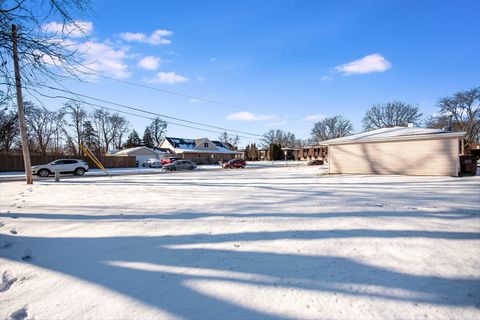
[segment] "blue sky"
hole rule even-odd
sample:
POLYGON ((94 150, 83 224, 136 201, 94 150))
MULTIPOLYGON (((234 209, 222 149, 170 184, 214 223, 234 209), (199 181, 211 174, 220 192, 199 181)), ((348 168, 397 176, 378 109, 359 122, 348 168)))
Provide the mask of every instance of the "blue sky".
MULTIPOLYGON (((314 121, 326 116, 341 114, 353 122, 355 131, 360 131, 363 114, 372 104, 398 100, 419 105, 424 114, 434 114, 437 98, 480 85, 480 27, 478 23, 479 1, 269 1, 178 1, 92 1, 93 12, 84 17, 87 39, 73 39, 77 45, 89 55, 90 67, 101 73, 131 82, 223 102, 242 107, 235 109, 131 86, 104 79, 93 79, 93 83, 63 82, 71 90, 180 118, 260 134, 270 129, 290 130, 300 138, 309 138, 314 121)), ((204 137, 217 138, 218 134, 169 125, 168 135, 186 137, 204 137)), ((149 120, 126 115, 133 127, 142 133, 149 120)), ((250 139, 242 139, 242 144, 248 143, 250 139)), ((51 101, 52 107, 61 102, 51 101)))

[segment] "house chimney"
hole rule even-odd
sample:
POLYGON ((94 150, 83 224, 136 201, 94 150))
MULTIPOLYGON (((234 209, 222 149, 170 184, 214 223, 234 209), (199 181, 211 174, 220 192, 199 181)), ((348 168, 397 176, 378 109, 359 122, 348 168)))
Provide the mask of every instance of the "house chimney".
POLYGON ((414 126, 414 124, 412 123, 408 123, 407 127, 409 128, 413 128, 414 126))
POLYGON ((447 129, 445 130, 449 131, 452 131, 452 119, 453 115, 449 115, 448 118, 448 122, 447 129))

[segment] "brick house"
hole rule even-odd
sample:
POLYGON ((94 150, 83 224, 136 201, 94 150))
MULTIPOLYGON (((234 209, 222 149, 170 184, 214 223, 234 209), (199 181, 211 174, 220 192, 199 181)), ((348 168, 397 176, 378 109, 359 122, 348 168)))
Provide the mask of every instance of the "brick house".
POLYGON ((192 139, 169 137, 165 137, 165 139, 160 143, 159 148, 166 149, 175 154, 178 158, 192 161, 198 164, 216 164, 220 162, 225 162, 232 159, 243 157, 243 152, 229 149, 226 145, 219 141, 210 140, 208 138, 192 139))

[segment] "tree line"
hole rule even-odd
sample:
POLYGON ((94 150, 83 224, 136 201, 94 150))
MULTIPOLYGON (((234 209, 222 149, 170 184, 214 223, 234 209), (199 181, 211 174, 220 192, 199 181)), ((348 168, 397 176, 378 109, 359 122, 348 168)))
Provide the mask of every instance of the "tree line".
MULTIPOLYGON (((112 113, 106 109, 98 108, 89 113, 79 102, 67 102, 59 110, 50 110, 43 106, 39 106, 29 100, 24 103, 29 149, 33 152, 41 155, 52 154, 66 154, 79 156, 82 152, 80 147, 81 143, 97 154, 105 154, 113 150, 117 150, 132 146, 132 136, 138 135, 134 129, 127 138, 130 127, 129 121, 118 113, 112 113)), ((8 100, 2 92, 0 92, 0 152, 10 153, 18 151, 21 147, 17 114, 14 106, 10 106, 8 100)), ((158 145, 166 133, 167 123, 159 118, 155 118, 146 128, 142 139, 135 140, 135 144, 153 147, 158 145)))
MULTIPOLYGON (((446 129, 450 126, 451 131, 465 131, 465 145, 476 143, 480 140, 480 87, 472 89, 458 92, 438 100, 437 105, 438 111, 435 116, 424 118, 418 106, 399 101, 394 101, 383 104, 376 104, 367 110, 362 120, 362 129, 366 131, 397 126, 406 126, 411 123, 415 126, 424 126, 428 128, 441 128, 446 129)), ((353 125, 351 121, 340 114, 317 121, 311 130, 311 137, 307 140, 296 139, 293 133, 281 130, 270 130, 263 135, 261 147, 266 148, 277 150, 283 148, 299 148, 309 145, 316 145, 324 141, 351 135, 353 131, 353 125)), ((252 148, 256 150, 256 145, 250 144, 248 148, 250 156, 252 148)))

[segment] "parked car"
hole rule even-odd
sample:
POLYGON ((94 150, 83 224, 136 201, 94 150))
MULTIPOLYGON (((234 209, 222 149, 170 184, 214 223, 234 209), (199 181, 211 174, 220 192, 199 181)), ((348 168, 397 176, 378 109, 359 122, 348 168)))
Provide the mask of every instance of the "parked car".
POLYGON ((143 162, 142 166, 144 167, 157 168, 161 168, 162 166, 161 162, 157 159, 151 158, 153 159, 149 159, 144 162, 143 162))
POLYGON ((32 166, 32 174, 37 175, 41 177, 47 177, 51 174, 54 174, 56 170, 62 173, 72 173, 75 175, 83 176, 82 175, 89 170, 89 166, 84 160, 72 159, 59 159, 47 164, 38 165, 32 166))
POLYGON ((246 164, 246 162, 242 159, 233 159, 223 164, 224 169, 225 168, 231 168, 229 169, 238 168, 245 168, 246 164))
POLYGON ((168 164, 164 164, 163 168, 168 171, 187 170, 192 170, 196 168, 196 163, 193 162, 188 160, 177 160, 173 162, 168 164))
POLYGON ((160 161, 162 165, 168 164, 178 160, 179 159, 174 157, 171 157, 167 158, 160 159, 162 160, 160 161))
POLYGON ((324 161, 322 160, 314 160, 310 161, 306 164, 310 166, 315 165, 323 165, 324 163, 324 161))

